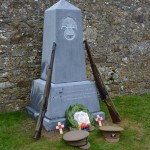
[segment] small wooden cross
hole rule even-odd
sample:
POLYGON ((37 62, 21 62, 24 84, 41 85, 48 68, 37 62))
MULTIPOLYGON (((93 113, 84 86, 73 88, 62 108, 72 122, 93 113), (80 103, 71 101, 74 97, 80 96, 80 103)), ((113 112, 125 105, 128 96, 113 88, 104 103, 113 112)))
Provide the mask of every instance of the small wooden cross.
POLYGON ((102 122, 103 118, 98 115, 97 116, 96 120, 99 124, 99 126, 102 126, 101 120, 102 122))
POLYGON ((59 129, 60 134, 63 134, 63 130, 62 130, 64 127, 63 123, 62 125, 61 122, 58 122, 58 126, 56 126, 56 129, 59 129))

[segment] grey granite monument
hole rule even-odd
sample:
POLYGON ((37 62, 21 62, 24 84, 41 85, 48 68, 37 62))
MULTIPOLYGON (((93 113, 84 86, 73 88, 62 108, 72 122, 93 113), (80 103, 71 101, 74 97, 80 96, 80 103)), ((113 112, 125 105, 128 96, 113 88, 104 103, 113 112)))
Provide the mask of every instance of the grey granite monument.
POLYGON ((65 0, 61 0, 49 8, 45 11, 44 22, 43 44, 42 55, 42 59, 41 78, 33 81, 29 107, 27 105, 26 109, 28 113, 35 118, 37 118, 39 113, 41 103, 45 85, 46 81, 47 71, 48 66, 53 42, 57 43, 56 44, 56 49, 53 70, 51 88, 51 92, 49 97, 47 111, 44 120, 44 126, 47 131, 55 129, 58 122, 59 121, 65 124, 65 113, 66 109, 68 109, 70 105, 77 103, 81 104, 87 107, 94 116, 99 115, 105 118, 104 112, 101 112, 96 89, 94 82, 88 81, 86 77, 86 73, 85 56, 83 45, 82 17, 81 10, 77 8, 65 0))

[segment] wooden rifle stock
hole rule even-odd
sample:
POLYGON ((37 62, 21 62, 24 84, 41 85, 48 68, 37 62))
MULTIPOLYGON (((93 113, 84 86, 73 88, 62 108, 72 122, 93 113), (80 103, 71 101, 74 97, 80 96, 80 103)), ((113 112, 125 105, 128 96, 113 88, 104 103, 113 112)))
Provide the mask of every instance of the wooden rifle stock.
POLYGON ((115 108, 109 101, 110 99, 107 91, 104 85, 100 75, 96 66, 93 60, 88 44, 86 40, 84 42, 87 53, 90 63, 94 78, 96 85, 102 101, 105 103, 109 111, 109 113, 114 124, 115 123, 120 122, 121 120, 119 114, 115 108))
POLYGON ((36 140, 40 139, 42 130, 43 122, 45 114, 47 110, 48 100, 50 92, 51 86, 51 81, 52 75, 53 65, 55 52, 56 44, 54 41, 51 54, 50 64, 48 69, 48 73, 47 76, 46 83, 44 91, 42 103, 41 105, 39 114, 35 130, 34 139, 38 139, 36 140))

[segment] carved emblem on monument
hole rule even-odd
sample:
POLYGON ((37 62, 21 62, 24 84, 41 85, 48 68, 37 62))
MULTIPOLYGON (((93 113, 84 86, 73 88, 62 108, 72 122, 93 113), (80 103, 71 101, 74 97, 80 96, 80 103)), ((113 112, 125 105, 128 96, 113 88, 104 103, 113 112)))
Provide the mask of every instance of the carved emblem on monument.
POLYGON ((69 40, 73 40, 75 37, 76 36, 75 29, 77 30, 77 24, 74 20, 74 19, 70 17, 66 17, 66 18, 62 20, 61 28, 62 30, 64 27, 65 31, 64 29, 64 35, 65 39, 69 40))

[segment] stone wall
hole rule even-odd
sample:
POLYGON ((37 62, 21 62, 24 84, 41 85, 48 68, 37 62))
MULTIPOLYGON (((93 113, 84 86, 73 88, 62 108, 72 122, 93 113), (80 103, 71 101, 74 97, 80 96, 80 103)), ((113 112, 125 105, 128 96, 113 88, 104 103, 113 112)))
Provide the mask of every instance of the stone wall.
MULTIPOLYGON (((93 53, 94 59, 109 92, 112 96, 130 94, 142 94, 150 92, 150 61, 150 0, 130 0, 132 1, 120 0, 73 0, 70 2, 82 10, 83 14, 83 28, 85 37, 88 41, 93 53)), ((32 80, 40 77, 41 63, 42 36, 43 28, 43 22, 44 10, 46 9, 56 2, 56 0, 1 0, 0 3, 0 78, 0 112, 12 111, 20 109, 27 105, 30 93, 32 80)), ((93 79, 88 60, 87 63, 87 74, 89 79, 93 79)))

